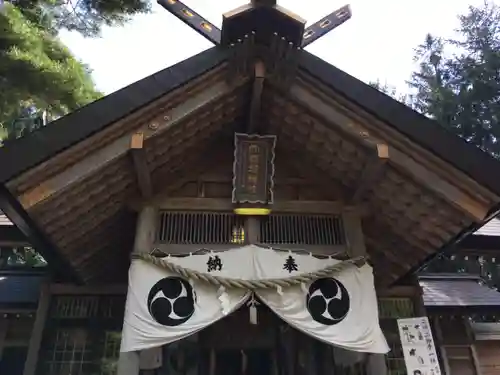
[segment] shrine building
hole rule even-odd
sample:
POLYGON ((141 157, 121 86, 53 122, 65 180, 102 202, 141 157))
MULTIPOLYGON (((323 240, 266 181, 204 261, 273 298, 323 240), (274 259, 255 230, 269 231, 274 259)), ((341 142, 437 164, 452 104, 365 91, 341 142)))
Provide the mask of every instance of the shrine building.
MULTIPOLYGON (((33 322, 21 375, 322 375, 479 374, 472 351, 460 367, 453 367, 445 351, 441 351, 442 334, 447 312, 425 303, 421 285, 435 285, 436 276, 417 278, 416 274, 439 256, 443 256, 500 213, 500 162, 431 120, 304 50, 305 46, 351 18, 350 7, 344 7, 306 28, 305 21, 272 1, 256 0, 224 15, 221 30, 177 0, 160 0, 161 5, 215 44, 212 48, 112 93, 0 148, 0 209, 13 224, 18 240, 37 250, 46 260, 48 272, 28 275, 42 281, 35 298, 26 296, 33 322)), ((458 317, 454 330, 471 330, 466 320, 458 317)))

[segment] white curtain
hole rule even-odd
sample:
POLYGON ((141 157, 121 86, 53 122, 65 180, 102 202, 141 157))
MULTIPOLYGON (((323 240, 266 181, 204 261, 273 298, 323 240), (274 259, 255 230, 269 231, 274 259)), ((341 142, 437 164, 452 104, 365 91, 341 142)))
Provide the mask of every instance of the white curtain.
MULTIPOLYGON (((239 308, 252 295, 251 291, 234 288, 219 288, 205 283, 184 279, 163 269, 140 260, 133 260, 129 274, 129 289, 126 307, 121 352, 139 350, 161 345, 181 339, 204 328, 239 308)), ((322 341, 350 350, 362 352, 385 353, 389 349, 379 326, 377 302, 371 266, 365 265, 360 268, 353 266, 330 277, 324 277, 298 286, 255 290, 258 297, 280 317, 294 327, 322 341)), ((318 271, 340 262, 330 258, 319 259, 314 256, 274 250, 252 245, 217 253, 210 253, 180 257, 166 257, 167 261, 191 270, 227 278, 251 280, 282 279, 318 271)))
POLYGON ((249 291, 238 289, 227 290, 226 294, 227 313, 222 312, 218 288, 204 283, 190 281, 141 260, 134 260, 129 271, 129 287, 125 310, 124 324, 122 332, 121 352, 136 351, 164 345, 184 338, 206 327, 239 308, 249 296, 249 291))
POLYGON ((282 319, 297 329, 319 340, 350 351, 377 353, 387 353, 389 349, 387 343, 379 325, 377 300, 374 287, 372 269, 368 264, 360 268, 353 267, 337 274, 333 277, 321 278, 302 286, 297 286, 284 289, 280 295, 273 290, 259 290, 257 293, 261 300, 282 319))

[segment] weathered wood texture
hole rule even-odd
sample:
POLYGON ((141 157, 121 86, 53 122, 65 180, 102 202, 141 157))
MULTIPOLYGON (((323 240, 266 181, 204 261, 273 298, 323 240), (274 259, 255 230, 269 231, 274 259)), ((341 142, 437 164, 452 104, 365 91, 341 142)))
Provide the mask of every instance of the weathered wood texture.
POLYGON ((451 238, 473 222, 484 217, 492 202, 492 194, 464 176, 458 176, 457 171, 444 167, 443 163, 396 134, 392 134, 374 118, 348 108, 331 93, 320 92, 321 83, 313 83, 299 80, 287 95, 269 90, 264 92, 263 109, 270 133, 276 134, 282 145, 286 143, 289 152, 310 165, 315 165, 321 171, 316 175, 323 179, 323 185, 328 186, 332 180, 336 182, 336 188, 345 191, 348 198, 357 189, 373 159, 373 155, 379 145, 388 145, 388 158, 380 176, 362 194, 359 203, 367 207, 369 215, 363 219, 363 228, 369 253, 378 255, 370 257, 377 271, 390 274, 391 279, 403 274, 448 242, 451 238))
MULTIPOLYGON (((203 170, 198 174, 193 173, 186 175, 184 183, 173 190, 169 186, 157 196, 159 197, 220 198, 231 198, 232 188, 232 173, 234 153, 233 138, 220 139, 216 147, 208 155, 209 168, 203 170)), ((275 165, 275 176, 274 197, 277 202, 295 200, 322 201, 336 201, 340 198, 335 189, 324 185, 319 181, 308 178, 308 172, 304 170, 303 165, 297 165, 297 158, 290 159, 290 155, 281 151, 281 149, 276 152, 275 165)), ((278 140, 278 144, 284 148, 287 144, 278 140)))
POLYGON ((477 341, 475 344, 480 370, 481 375, 495 375, 500 374, 500 341, 477 341))
POLYGON ((38 187, 22 177, 10 183, 12 189, 16 191, 36 223, 48 234, 54 243, 78 270, 87 282, 120 281, 125 279, 136 216, 126 208, 131 199, 142 196, 134 167, 128 155, 132 136, 138 131, 144 131, 144 143, 141 151, 145 154, 153 191, 181 185, 186 171, 196 172, 196 167, 201 166, 204 158, 209 157, 214 145, 213 141, 226 131, 232 131, 227 125, 235 122, 241 113, 245 97, 237 85, 232 88, 228 85, 220 94, 212 93, 221 70, 211 73, 203 80, 161 100, 150 112, 142 113, 143 117, 132 116, 133 120, 125 119, 121 126, 112 126, 114 132, 106 131, 93 137, 93 142, 84 141, 86 148, 80 145, 57 158, 58 162, 48 160, 45 170, 27 172, 36 181, 44 181, 38 187), (109 154, 109 160, 98 165, 88 162, 98 153, 109 154), (189 116, 180 118, 182 106, 187 108, 189 116), (211 95, 219 95, 214 100, 211 95))
MULTIPOLYGON (((35 221, 87 282, 117 282, 125 280, 136 216, 129 208, 144 195, 152 195, 150 202, 168 198, 230 199, 232 188, 233 132, 246 130, 251 90, 246 79, 225 81, 226 67, 222 66, 134 113, 9 182, 8 187, 18 197, 35 221), (131 137, 138 132, 143 132, 142 164, 137 170, 149 170, 150 180, 138 176, 130 157, 131 137)), ((455 235, 474 221, 479 221, 498 198, 459 171, 434 156, 377 119, 301 73, 287 92, 281 92, 267 84, 263 87, 258 127, 262 134, 277 134, 275 199, 277 208, 282 201, 303 201, 354 202, 362 208, 365 245, 378 277, 390 283, 444 245, 455 235), (380 147, 386 147, 388 157, 380 157, 380 147), (380 161, 373 163, 374 157, 384 160, 382 168, 380 161)))
POLYGON ((440 311, 434 310, 431 314, 430 319, 432 322, 436 338, 436 348, 440 353, 442 365, 446 374, 479 375, 478 371, 480 366, 475 350, 473 337, 468 320, 462 316, 462 312, 456 310, 456 316, 453 311, 447 310, 440 311))

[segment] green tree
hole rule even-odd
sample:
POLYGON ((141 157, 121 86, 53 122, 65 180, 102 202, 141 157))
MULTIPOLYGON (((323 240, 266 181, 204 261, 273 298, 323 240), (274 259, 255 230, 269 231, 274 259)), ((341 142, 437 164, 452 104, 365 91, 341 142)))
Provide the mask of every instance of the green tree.
POLYGON ((389 85, 387 82, 383 83, 379 80, 375 81, 373 81, 368 83, 370 86, 382 92, 387 95, 392 97, 397 100, 411 107, 413 105, 411 96, 407 94, 403 94, 398 92, 396 87, 389 85))
POLYGON ((43 267, 47 265, 47 263, 42 256, 31 247, 7 248, 0 248, 0 268, 6 268, 19 267, 24 268, 43 267))
POLYGON ((68 48, 63 45, 56 37, 25 17, 21 11, 12 5, 6 4, 0 14, 0 128, 11 137, 17 137, 25 131, 46 123, 45 121, 30 121, 30 119, 40 117, 39 113, 44 112, 44 117, 48 115, 49 119, 63 115, 99 98, 102 94, 95 90, 89 69, 72 55, 68 48))
POLYGON ((26 18, 46 31, 56 34, 61 29, 79 32, 85 36, 98 36, 103 26, 119 26, 130 20, 132 16, 142 13, 148 13, 151 9, 151 3, 147 0, 12 0, 11 2, 19 9, 26 18))
POLYGON ((425 40, 415 51, 415 60, 419 65, 418 71, 413 73, 408 83, 412 93, 411 97, 400 96, 394 91, 380 85, 376 87, 424 114, 436 120, 445 127, 494 156, 500 156, 500 144, 498 140, 500 136, 500 8, 492 2, 485 2, 481 7, 471 6, 466 14, 458 16, 459 24, 456 38, 448 40, 428 34, 425 40))

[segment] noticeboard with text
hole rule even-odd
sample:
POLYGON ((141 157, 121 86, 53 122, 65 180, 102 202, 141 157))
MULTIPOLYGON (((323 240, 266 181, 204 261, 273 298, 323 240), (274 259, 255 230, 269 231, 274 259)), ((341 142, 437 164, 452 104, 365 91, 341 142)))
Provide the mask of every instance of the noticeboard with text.
POLYGON ((252 135, 237 133, 235 135, 235 143, 233 173, 233 186, 232 199, 233 203, 269 204, 273 202, 273 189, 274 163, 276 136, 270 135, 252 135))
POLYGON ((418 317, 414 318, 397 319, 400 338, 408 375, 441 375, 441 371, 429 322, 428 317, 418 317))

